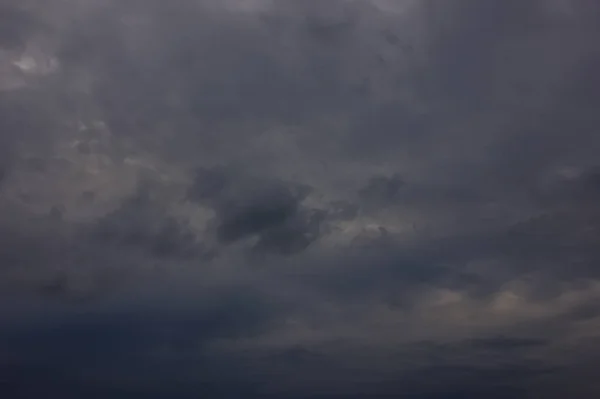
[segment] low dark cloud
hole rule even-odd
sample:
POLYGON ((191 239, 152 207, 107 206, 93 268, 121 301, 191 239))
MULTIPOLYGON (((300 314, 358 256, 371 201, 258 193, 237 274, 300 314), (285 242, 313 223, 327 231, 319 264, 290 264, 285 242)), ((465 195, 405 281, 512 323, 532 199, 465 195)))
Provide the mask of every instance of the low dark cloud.
POLYGON ((527 1, 459 0, 450 2, 366 0, 298 1, 185 0, 173 4, 160 1, 0 1, 0 324, 0 396, 29 398, 44 395, 68 397, 186 398, 190 397, 351 398, 367 397, 466 398, 596 397, 599 386, 592 375, 598 364, 598 210, 599 53, 597 48, 600 7, 588 0, 527 1))
POLYGON ((120 247, 124 249, 138 250, 152 257, 162 259, 172 258, 186 260, 210 255, 209 251, 190 227, 183 222, 165 214, 159 203, 151 198, 151 193, 142 186, 134 195, 126 199, 120 207, 97 221, 91 229, 91 238, 104 245, 120 247))
POLYGON ((322 223, 328 213, 324 210, 312 209, 303 205, 302 201, 310 191, 309 187, 266 178, 258 178, 230 168, 213 167, 208 169, 197 169, 193 185, 188 189, 187 197, 191 200, 204 204, 213 209, 216 215, 215 232, 217 240, 225 245, 250 237, 259 237, 254 249, 260 252, 272 252, 282 254, 292 254, 303 250, 319 237, 322 223))

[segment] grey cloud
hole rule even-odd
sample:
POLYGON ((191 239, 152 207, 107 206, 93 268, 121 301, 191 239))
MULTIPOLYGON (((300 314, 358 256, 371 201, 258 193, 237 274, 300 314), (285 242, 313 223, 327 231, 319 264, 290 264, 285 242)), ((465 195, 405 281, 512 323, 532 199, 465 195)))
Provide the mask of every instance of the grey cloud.
POLYGON ((53 206, 48 215, 28 216, 17 213, 11 220, 5 217, 0 246, 0 257, 4 279, 3 288, 8 293, 32 293, 46 299, 72 302, 103 300, 124 288, 134 275, 152 275, 153 264, 175 261, 204 263, 214 256, 213 251, 202 242, 190 227, 170 216, 143 190, 139 190, 131 197, 125 199, 120 207, 95 221, 86 223, 74 223, 63 216, 64 208, 53 206))
POLYGON ((220 240, 226 242, 235 240, 254 233, 258 233, 283 224, 297 212, 297 201, 286 188, 276 187, 256 188, 256 194, 251 192, 247 198, 242 194, 240 198, 226 198, 223 203, 218 206, 217 210, 221 221, 217 231, 220 240))
POLYGON ((594 380, 585 375, 596 351, 598 230, 597 134, 599 8, 594 1, 574 0, 564 2, 467 0, 449 2, 317 1, 251 2, 190 0, 180 2, 52 1, 3 4, 0 8, 0 45, 13 52, 0 55, 0 318, 11 328, 0 333, 0 348, 11 355, 0 366, 7 376, 0 392, 28 397, 39 394, 24 385, 44 387, 44 394, 151 397, 195 397, 199 391, 217 397, 384 397, 402 393, 415 398, 522 397, 551 395, 552 381, 577 381, 593 390, 594 380), (53 74, 23 74, 17 86, 3 68, 19 57, 24 44, 59 62, 53 74))
POLYGON ((206 259, 210 258, 210 252, 196 235, 190 227, 170 216, 165 214, 165 210, 161 209, 161 205, 151 198, 151 194, 142 187, 131 198, 127 198, 119 208, 103 217, 95 223, 91 230, 91 236, 100 243, 107 245, 115 245, 123 248, 137 249, 159 259, 170 258, 178 258, 183 260, 196 258, 201 259, 206 259))
POLYGON ((371 177, 365 187, 359 191, 359 197, 365 204, 369 204, 372 206, 383 206, 397 202, 401 197, 401 190, 404 185, 404 181, 398 173, 390 177, 385 176, 371 177))
POLYGON ((43 30, 43 25, 41 21, 37 19, 35 15, 31 13, 14 1, 8 1, 0 5, 0 48, 17 48, 23 46, 28 38, 33 34, 43 30))
POLYGON ((476 347, 487 348, 498 351, 507 351, 539 347, 547 344, 547 342, 541 339, 523 338, 499 337, 492 337, 494 338, 475 339, 472 344, 476 347))
MULTIPOLYGON (((4 230, 0 254, 3 279, 2 292, 10 297, 28 295, 55 301, 76 302, 100 299, 110 294, 125 280, 127 272, 123 273, 113 264, 101 264, 106 256, 96 249, 92 249, 83 241, 55 231, 53 236, 41 233, 18 231, 22 228, 4 230)), ((36 220, 40 224, 49 222, 42 220, 36 220)))
MULTIPOLYGON (((525 360, 529 355, 534 357, 535 350, 544 342, 538 342, 504 351, 500 348, 490 348, 476 345, 468 341, 446 344, 427 342, 414 343, 409 347, 398 346, 388 351, 387 356, 371 353, 367 349, 354 348, 353 358, 343 342, 328 343, 330 354, 326 355, 327 347, 298 347, 283 351, 274 351, 257 367, 264 368, 266 376, 276 367, 285 370, 292 367, 302 372, 288 378, 296 390, 289 397, 302 397, 304 390, 303 381, 310 381, 325 372, 329 375, 329 380, 321 382, 321 389, 330 393, 313 396, 322 398, 363 397, 367 394, 373 397, 388 397, 400 392, 410 398, 444 398, 449 397, 466 398, 486 396, 499 398, 520 397, 526 392, 532 379, 551 378, 561 372, 561 367, 545 365, 533 360, 525 360), (386 373, 379 375, 371 374, 372 363, 386 362, 386 373), (351 378, 345 387, 335 387, 331 380, 351 378), (339 357, 338 348, 346 348, 344 354, 339 357), (392 365, 388 363, 391 357, 397 361, 392 365), (352 371, 347 369, 352 364, 352 371)), ((287 397, 288 392, 281 391, 281 395, 287 397)))
POLYGON ((188 191, 188 198, 206 204, 214 209, 216 216, 216 236, 221 243, 228 244, 255 235, 259 237, 255 249, 261 252, 272 252, 284 254, 292 254, 303 250, 319 236, 321 223, 325 217, 325 211, 307 208, 301 203, 307 192, 306 187, 269 179, 247 176, 242 172, 233 168, 214 167, 197 171, 194 183, 188 191))
MULTIPOLYGON (((237 151, 229 142, 243 147, 250 137, 225 131, 218 136, 210 131, 228 121, 275 119, 287 123, 307 123, 315 114, 322 115, 335 108, 344 112, 355 109, 366 100, 350 93, 344 76, 337 73, 338 69, 348 70, 348 63, 362 59, 361 49, 364 44, 354 45, 349 32, 346 46, 329 54, 331 49, 319 50, 320 41, 310 40, 305 43, 302 30, 310 25, 319 12, 303 10, 273 15, 291 27, 285 35, 278 35, 262 25, 257 25, 253 17, 244 15, 233 21, 213 10, 206 11, 201 2, 187 2, 169 8, 169 12, 162 13, 162 6, 156 4, 130 7, 118 6, 75 28, 64 45, 62 60, 67 68, 90 70, 97 77, 92 90, 100 103, 111 127, 120 134, 131 135, 140 130, 150 131, 169 148, 175 147, 180 158, 188 149, 209 148, 220 152, 237 151), (167 124, 177 130, 177 136, 163 137, 155 128, 167 124), (118 14, 140 16, 139 22, 124 22, 117 18, 118 14), (219 36, 221 45, 215 46, 208 37, 219 36)), ((344 20, 343 1, 332 7, 334 18, 344 20)), ((354 18, 363 18, 357 11, 354 18)))
POLYGON ((266 230, 261 236, 256 246, 256 250, 277 253, 285 255, 290 255, 301 252, 305 249, 321 236, 322 229, 322 225, 326 218, 326 212, 322 210, 307 210, 297 214, 291 219, 287 220, 285 224, 266 230))
POLYGON ((352 220, 358 215, 359 209, 358 205, 352 203, 348 201, 342 200, 336 200, 331 203, 329 209, 329 216, 331 219, 348 220, 352 220))
POLYGON ((99 312, 85 316, 71 316, 56 321, 53 325, 39 324, 32 330, 3 332, 2 337, 3 343, 12 345, 12 353, 19 353, 19 363, 2 361, 3 377, 2 391, 12 389, 20 395, 28 393, 34 394, 36 386, 75 397, 85 393, 95 395, 105 392, 126 397, 131 393, 144 397, 174 394, 185 397, 200 388, 230 391, 242 390, 245 385, 243 381, 229 387, 219 376, 224 370, 218 359, 211 359, 210 350, 201 347, 216 336, 229 336, 241 334, 240 326, 249 334, 251 329, 258 329, 267 316, 259 306, 258 310, 251 296, 238 292, 224 303, 204 312, 142 315, 137 311, 133 313, 123 312, 107 314, 99 312), (183 383, 174 391, 170 388, 166 390, 160 383, 143 384, 144 378, 169 384, 181 378, 181 366, 190 365, 199 373, 194 379, 194 384, 183 383), (94 369, 95 378, 89 379, 77 371, 84 363, 94 369), (155 348, 165 348, 164 358, 159 351, 153 356, 155 348), (118 358, 121 366, 115 368, 115 362, 118 358), (33 363, 39 371, 29 369, 33 363), (71 349, 64 352, 65 344, 71 349), (63 359, 60 364, 56 362, 57 358, 63 359), (193 356, 185 355, 193 350, 193 356))
POLYGON ((194 183, 188 191, 188 196, 191 200, 200 201, 209 201, 218 199, 221 194, 229 185, 232 178, 231 174, 224 168, 218 167, 214 167, 209 169, 202 168, 197 170, 194 183))

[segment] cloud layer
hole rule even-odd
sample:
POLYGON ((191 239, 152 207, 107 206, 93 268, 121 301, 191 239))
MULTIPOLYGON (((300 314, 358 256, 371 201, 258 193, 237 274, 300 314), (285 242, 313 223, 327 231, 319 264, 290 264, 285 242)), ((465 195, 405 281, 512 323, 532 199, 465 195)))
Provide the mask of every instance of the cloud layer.
POLYGON ((394 397, 419 398, 531 398, 596 397, 600 387, 593 376, 598 360, 600 228, 599 127, 600 6, 590 0, 519 1, 457 0, 453 2, 360 0, 211 1, 7 0, 0 3, 0 324, 0 393, 4 397, 35 397, 49 394, 63 397, 170 398, 206 397, 333 398, 394 397))

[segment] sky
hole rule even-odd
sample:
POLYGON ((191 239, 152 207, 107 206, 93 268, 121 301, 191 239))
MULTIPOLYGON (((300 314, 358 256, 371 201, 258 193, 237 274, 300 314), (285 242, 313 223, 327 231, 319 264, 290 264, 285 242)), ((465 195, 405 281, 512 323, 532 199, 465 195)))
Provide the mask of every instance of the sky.
POLYGON ((144 398, 354 399, 387 398, 428 399, 599 398, 600 336, 600 133, 600 3, 588 0, 0 0, 0 397, 5 398, 144 398))

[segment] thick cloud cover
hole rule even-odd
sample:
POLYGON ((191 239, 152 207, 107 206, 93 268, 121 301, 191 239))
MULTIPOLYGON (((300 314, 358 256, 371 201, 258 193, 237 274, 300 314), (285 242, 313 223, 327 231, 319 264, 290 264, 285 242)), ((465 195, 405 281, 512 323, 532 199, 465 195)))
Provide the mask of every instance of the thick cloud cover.
POLYGON ((1 0, 0 5, 0 391, 1 397, 230 398, 533 398, 598 397, 600 387, 594 374, 600 365, 600 278, 599 137, 600 75, 600 6, 593 0, 389 0, 184 0, 180 1, 54 0, 1 0))

